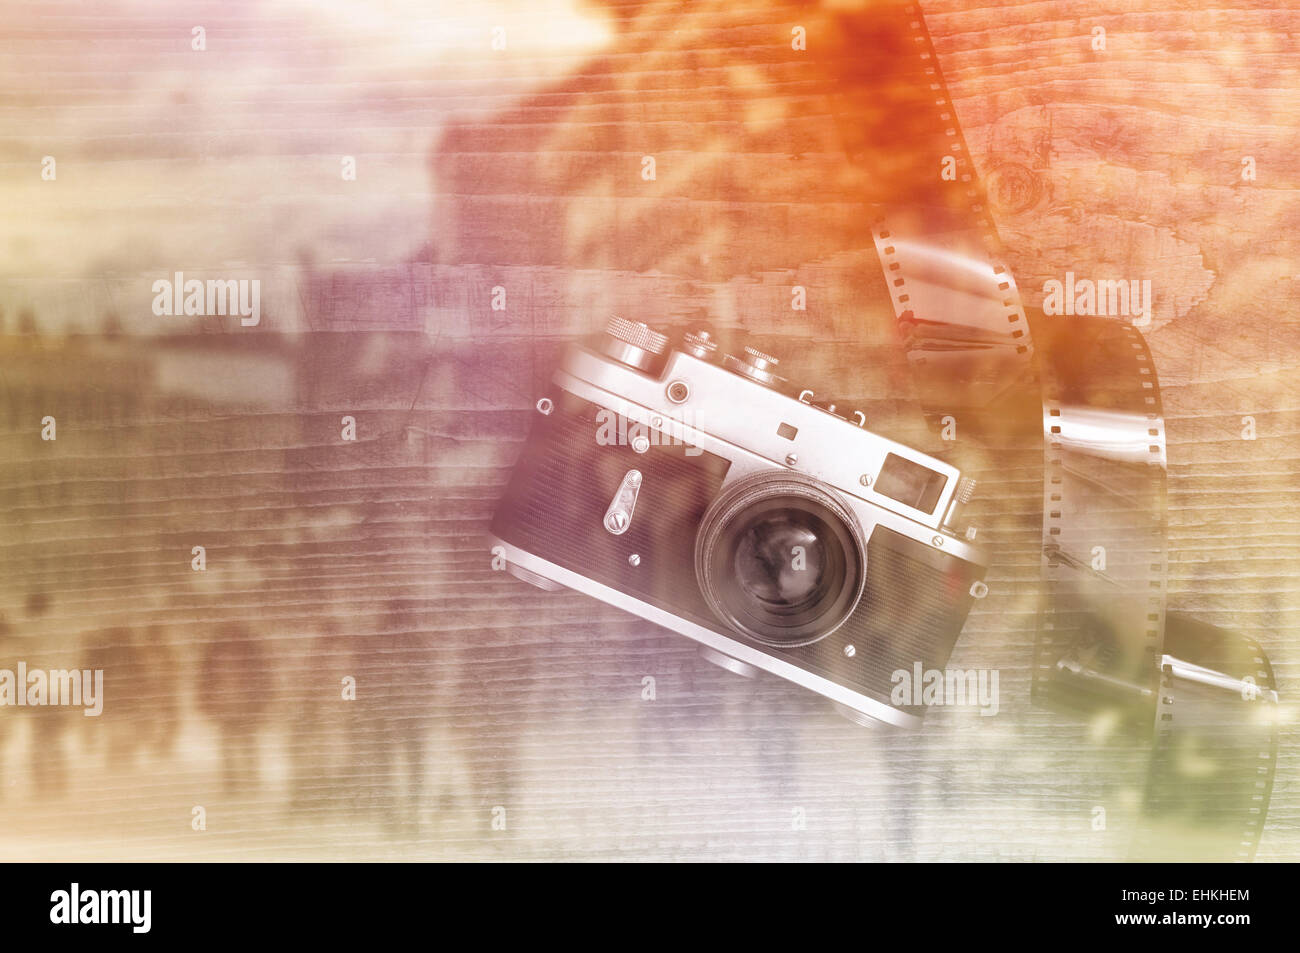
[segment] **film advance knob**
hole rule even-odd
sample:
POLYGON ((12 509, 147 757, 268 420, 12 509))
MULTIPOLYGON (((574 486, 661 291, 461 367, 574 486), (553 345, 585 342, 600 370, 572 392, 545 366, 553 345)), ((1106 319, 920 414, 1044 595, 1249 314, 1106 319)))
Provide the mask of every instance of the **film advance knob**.
POLYGON ((739 358, 728 354, 724 363, 729 369, 765 386, 775 387, 784 382, 784 378, 776 374, 775 370, 779 363, 778 359, 754 348, 746 346, 743 351, 743 356, 739 358))
POLYGON ((650 370, 659 356, 666 350, 668 338, 643 323, 631 321, 615 316, 607 323, 603 348, 605 354, 618 361, 641 370, 650 370))

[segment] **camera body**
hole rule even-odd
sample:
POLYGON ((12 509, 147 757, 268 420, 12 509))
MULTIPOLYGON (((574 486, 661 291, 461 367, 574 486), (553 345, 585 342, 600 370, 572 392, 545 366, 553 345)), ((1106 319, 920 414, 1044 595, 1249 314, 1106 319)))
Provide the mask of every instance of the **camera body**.
POLYGON ((572 588, 696 640, 710 659, 744 675, 763 669, 826 696, 849 718, 918 725, 922 708, 892 701, 901 676, 944 668, 974 599, 983 597, 986 554, 953 528, 974 484, 951 465, 866 430, 861 413, 855 422, 784 392, 775 358, 748 347, 739 356, 721 355, 708 332, 688 333, 675 349, 664 334, 616 317, 597 346, 571 348, 554 376, 552 394, 537 401, 538 417, 492 522, 493 543, 513 574, 543 589, 572 588))

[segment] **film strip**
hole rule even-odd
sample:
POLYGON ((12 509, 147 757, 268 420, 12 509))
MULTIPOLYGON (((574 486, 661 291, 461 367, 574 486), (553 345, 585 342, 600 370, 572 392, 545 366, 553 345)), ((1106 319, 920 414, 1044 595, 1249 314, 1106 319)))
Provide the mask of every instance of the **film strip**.
POLYGON ((1165 428, 1154 366, 1142 335, 1130 326, 1102 320, 1045 321, 1037 328, 1042 386, 1044 461, 1042 564, 1045 593, 1036 646, 1032 686, 1035 701, 1089 713, 1105 707, 1117 711, 1128 724, 1146 729, 1155 703, 1164 642, 1167 577, 1166 516, 1167 494, 1165 428))
POLYGON ((838 72, 847 107, 839 123, 846 153, 868 173, 873 238, 886 280, 907 359, 918 384, 918 394, 928 414, 989 410, 1013 402, 1034 388, 1034 349, 1025 312, 1010 270, 1000 258, 1001 245, 920 9, 913 4, 883 4, 845 21, 846 47, 858 53, 838 72))
POLYGON ((1276 690, 1267 656, 1249 639, 1167 612, 1167 442, 1157 376, 1146 342, 1134 327, 1097 318, 1050 319, 1026 314, 964 140, 920 8, 912 2, 875 6, 846 24, 851 46, 872 50, 869 68, 843 68, 846 103, 840 122, 849 158, 868 169, 873 240, 919 395, 927 414, 963 413, 967 432, 994 442, 1022 429, 1027 418, 1043 439, 1042 607, 1033 663, 1033 701, 1088 717, 1117 714, 1151 749, 1142 813, 1131 859, 1252 860, 1264 825, 1276 761, 1276 690))
POLYGON ((1165 652, 1160 659, 1154 741, 1139 829, 1130 849, 1130 859, 1144 861, 1216 860, 1246 862, 1253 860, 1263 831, 1274 780, 1279 731, 1276 684, 1268 657, 1256 641, 1172 612, 1168 616, 1165 652))

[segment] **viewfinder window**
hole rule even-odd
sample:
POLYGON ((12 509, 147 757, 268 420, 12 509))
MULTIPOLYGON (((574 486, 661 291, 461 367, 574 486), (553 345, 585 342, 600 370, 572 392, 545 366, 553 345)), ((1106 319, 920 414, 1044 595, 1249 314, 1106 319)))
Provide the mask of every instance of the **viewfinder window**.
POLYGON ((929 514, 933 513, 947 481, 947 476, 890 452, 887 457, 873 488, 877 492, 908 506, 929 514))

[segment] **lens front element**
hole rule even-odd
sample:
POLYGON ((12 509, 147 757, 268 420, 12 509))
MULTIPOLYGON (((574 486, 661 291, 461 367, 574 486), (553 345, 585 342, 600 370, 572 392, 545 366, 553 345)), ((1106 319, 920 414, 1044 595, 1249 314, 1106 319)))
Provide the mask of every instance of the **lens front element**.
POLYGON ((773 469, 742 479, 723 492, 706 513, 696 540, 696 569, 701 588, 713 611, 730 627, 766 645, 789 647, 808 644, 823 637, 842 624, 855 609, 865 584, 866 556, 861 531, 854 515, 830 488, 801 474, 773 469))

